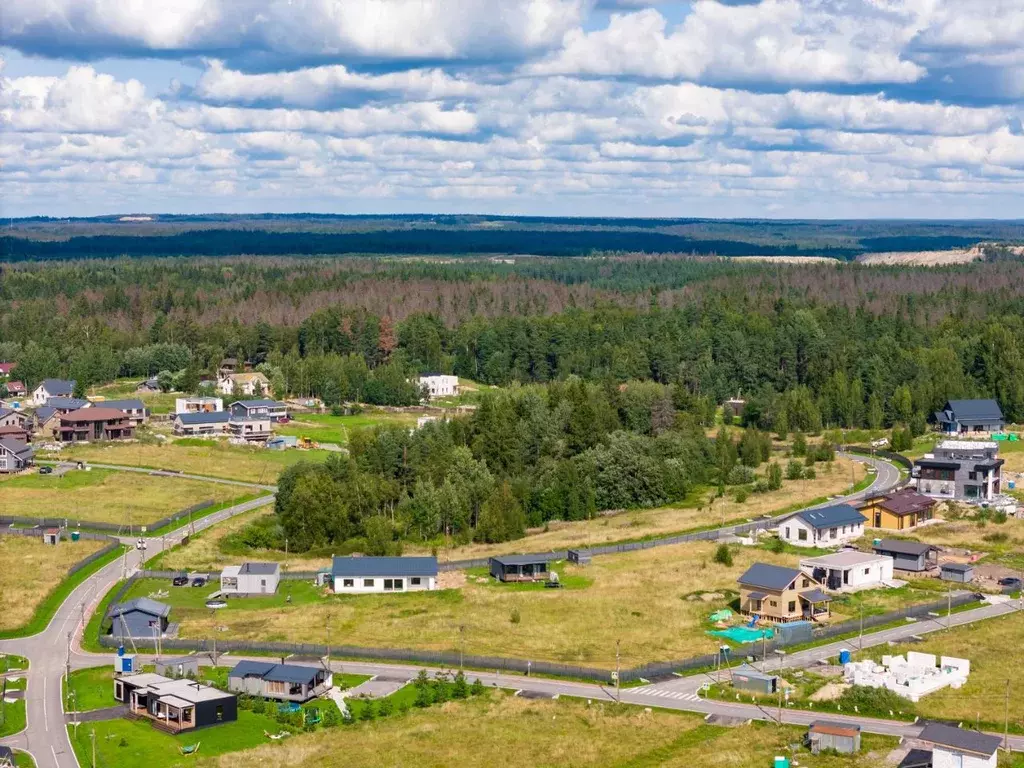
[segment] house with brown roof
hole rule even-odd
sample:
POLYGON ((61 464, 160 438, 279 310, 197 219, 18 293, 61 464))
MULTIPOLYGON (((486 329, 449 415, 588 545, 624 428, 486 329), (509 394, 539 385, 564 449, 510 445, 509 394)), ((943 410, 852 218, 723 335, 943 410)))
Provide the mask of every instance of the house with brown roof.
POLYGON ((103 407, 89 407, 59 416, 59 424, 54 430, 54 437, 63 442, 82 442, 129 439, 134 436, 134 427, 127 414, 120 410, 103 407))
POLYGON ((808 574, 796 569, 764 563, 754 563, 738 580, 740 591, 740 610, 744 615, 753 616, 772 622, 784 623, 793 621, 826 619, 830 614, 829 604, 832 599, 808 574))
POLYGON ((868 520, 868 526, 887 530, 910 530, 933 518, 934 509, 937 504, 936 500, 909 488, 905 488, 895 492, 876 496, 868 497, 859 509, 868 520))
POLYGON ((27 394, 27 389, 24 383, 19 380, 12 380, 6 382, 4 385, 10 397, 25 397, 27 394))

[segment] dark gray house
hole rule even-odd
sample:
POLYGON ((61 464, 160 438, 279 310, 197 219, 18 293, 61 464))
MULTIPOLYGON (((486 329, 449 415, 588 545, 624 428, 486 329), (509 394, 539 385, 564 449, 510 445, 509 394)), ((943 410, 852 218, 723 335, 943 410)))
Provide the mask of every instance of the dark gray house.
POLYGON ((237 696, 197 682, 185 679, 172 679, 150 672, 114 678, 114 698, 127 705, 131 714, 151 720, 154 727, 171 733, 175 733, 237 720, 237 696))
POLYGON ((531 581, 542 580, 548 578, 549 570, 548 562, 553 558, 549 555, 502 555, 489 558, 490 575, 502 582, 531 581))
POLYGON ((749 691, 764 694, 775 694, 778 686, 778 676, 765 673, 748 664, 742 664, 731 672, 732 684, 735 689, 749 691))
POLYGON ((332 671, 321 666, 311 666, 246 660, 238 663, 228 674, 228 688, 232 691, 275 700, 301 703, 324 694, 333 686, 332 671))
POLYGON ((272 399, 265 398, 234 401, 229 407, 232 417, 239 418, 269 418, 275 421, 288 415, 287 404, 272 399))
POLYGON ((914 541, 910 541, 895 539, 882 539, 872 546, 873 550, 876 554, 892 557, 894 562, 894 569, 912 572, 923 572, 935 566, 937 559, 937 549, 933 546, 914 541))
POLYGON ((1001 469, 1004 461, 998 457, 998 443, 991 441, 945 440, 914 464, 912 475, 917 481, 918 492, 935 498, 956 499, 971 501, 990 501, 1001 492, 1001 469))
POLYGON ((951 563, 945 563, 940 566, 940 579, 946 581, 962 583, 970 583, 973 579, 973 565, 969 564, 951 563))
POLYGON ((815 721, 809 728, 807 738, 809 746, 813 754, 818 754, 824 750, 833 750, 842 754, 854 754, 860 751, 861 737, 861 730, 859 725, 844 723, 838 723, 823 721, 815 721))
POLYGON ((999 404, 993 399, 971 399, 967 400, 949 400, 941 410, 934 413, 932 419, 939 431, 952 435, 972 433, 982 433, 1001 432, 1004 427, 1004 418, 999 404))
POLYGON ((112 621, 110 634, 118 638, 132 638, 153 639, 158 633, 161 637, 167 630, 170 606, 146 597, 140 597, 112 606, 107 615, 112 621))

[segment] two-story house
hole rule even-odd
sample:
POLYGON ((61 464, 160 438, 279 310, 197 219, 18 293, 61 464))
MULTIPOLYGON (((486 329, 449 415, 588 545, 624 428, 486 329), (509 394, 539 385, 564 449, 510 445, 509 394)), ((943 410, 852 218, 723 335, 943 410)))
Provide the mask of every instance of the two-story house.
POLYGON ((272 399, 262 399, 240 400, 230 404, 229 408, 233 417, 240 418, 268 418, 274 421, 287 419, 288 409, 286 404, 272 399))
POLYGON ((137 427, 147 421, 149 414, 144 403, 138 399, 122 399, 120 400, 107 400, 97 404, 104 407, 116 409, 123 412, 127 415, 133 426, 137 427))
POLYGON ((33 464, 34 450, 23 442, 12 439, 0 439, 0 473, 8 474, 18 472, 33 464))
POLYGON ((73 380, 45 379, 33 390, 32 397, 33 405, 38 406, 45 405, 50 398, 57 397, 73 397, 76 382, 73 380))
POLYGON ((173 430, 175 435, 184 436, 196 436, 219 435, 227 433, 231 415, 228 411, 220 410, 216 411, 182 412, 175 414, 173 421, 173 430))
POLYGON ((796 546, 811 547, 838 547, 856 540, 863 536, 867 518, 860 512, 849 504, 841 504, 831 506, 799 511, 785 518, 779 523, 778 534, 780 539, 796 546))
POLYGON ((62 415, 84 408, 91 407, 92 403, 86 399, 61 396, 49 397, 43 407, 53 408, 57 413, 62 415))
POLYGON ((427 373, 420 376, 418 382, 421 388, 426 390, 430 399, 442 397, 453 397, 459 395, 459 384, 457 376, 437 373, 427 373))
POLYGON ((91 407, 81 409, 58 417, 60 423, 54 431, 54 437, 62 442, 83 442, 128 439, 134 437, 134 427, 126 414, 119 410, 102 407, 91 407))
POLYGON ((25 412, 6 408, 0 408, 0 427, 18 427, 23 429, 28 427, 29 417, 25 412))
POLYGON ((1001 492, 1001 469, 1004 461, 998 457, 998 443, 986 441, 946 440, 935 447, 932 452, 915 461, 912 474, 916 481, 918 491, 930 497, 974 501, 990 501, 1001 492))
POLYGON ((797 569, 762 563, 754 563, 738 580, 740 591, 740 610, 743 614, 772 622, 782 623, 803 620, 820 620, 829 616, 829 604, 832 598, 807 574, 797 569))
POLYGON ((217 389, 220 394, 231 395, 235 393, 236 387, 239 394, 249 397, 266 394, 270 392, 269 380, 262 372, 246 372, 223 374, 218 378, 217 389))
POLYGON ((998 402, 993 399, 971 399, 969 400, 951 400, 946 403, 942 410, 935 412, 932 418, 938 430, 949 435, 1002 432, 1004 425, 1004 418, 998 402))

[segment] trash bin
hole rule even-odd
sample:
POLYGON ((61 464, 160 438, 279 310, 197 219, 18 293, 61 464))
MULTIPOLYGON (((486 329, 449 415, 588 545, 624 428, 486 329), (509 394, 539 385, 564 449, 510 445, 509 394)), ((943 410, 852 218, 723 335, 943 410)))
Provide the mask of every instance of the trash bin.
POLYGON ((74 543, 75 542, 80 540, 80 531, 72 531, 71 534, 71 539, 74 543))
POLYGON ((780 756, 776 756, 774 759, 774 768, 790 768, 790 761, 788 757, 780 756))
POLYGON ((839 658, 840 664, 845 664, 851 662, 851 652, 845 648, 840 650, 839 658))

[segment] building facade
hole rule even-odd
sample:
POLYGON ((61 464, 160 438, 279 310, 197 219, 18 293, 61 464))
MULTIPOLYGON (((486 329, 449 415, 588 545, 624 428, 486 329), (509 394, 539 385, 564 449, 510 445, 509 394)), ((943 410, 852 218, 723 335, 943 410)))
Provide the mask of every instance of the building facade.
POLYGON ((779 522, 778 534, 780 539, 796 546, 825 548, 838 547, 863 537, 866 517, 848 503, 833 506, 797 512, 779 522))
POLYGON ((991 501, 1002 492, 1002 468, 1004 461, 998 457, 998 443, 990 441, 945 440, 922 458, 915 461, 912 473, 918 492, 934 498, 970 501, 991 501))
POLYGON ((948 400, 943 409, 934 413, 932 418, 938 430, 949 435, 983 434, 1001 432, 1006 424, 999 404, 994 399, 974 399, 970 400, 948 400))
POLYGON ((331 671, 323 667, 258 661, 241 661, 228 673, 228 687, 230 691, 280 701, 302 703, 325 694, 333 685, 333 677, 331 671))
POLYGON ((46 404, 47 400, 53 397, 73 397, 76 382, 73 380, 45 379, 33 390, 32 397, 32 404, 38 407, 46 404))
POLYGON ((34 460, 34 451, 32 447, 23 442, 12 439, 5 438, 0 440, 0 473, 7 474, 17 473, 32 465, 34 460))
POLYGON ((805 559, 800 562, 800 568, 825 589, 837 592, 851 592, 863 589, 878 587, 893 580, 894 561, 892 557, 849 550, 845 550, 834 554, 805 559))
POLYGON ((740 591, 740 610, 742 614, 773 622, 785 622, 822 619, 828 617, 830 598, 809 575, 799 570, 765 563, 754 563, 738 580, 740 591))
POLYGON ((448 397, 453 397, 459 395, 459 385, 458 376, 432 373, 419 376, 419 385, 427 391, 429 399, 448 397))
POLYGON ((908 488, 904 488, 896 492, 867 498, 859 510, 867 517, 869 527, 897 531, 911 530, 925 522, 932 520, 937 500, 908 488))
POLYGON ((331 574, 332 590, 340 594, 423 591, 436 589, 438 570, 437 559, 431 556, 409 557, 347 557, 335 556, 332 561, 331 574))
POLYGON ((54 430, 54 437, 63 442, 87 442, 131 439, 134 435, 134 427, 127 415, 119 410, 100 407, 91 407, 81 409, 58 417, 58 425, 54 430))
POLYGON ((220 591, 227 596, 263 595, 276 593, 280 580, 280 564, 268 562, 247 562, 240 566, 228 566, 222 570, 220 578, 220 591))

